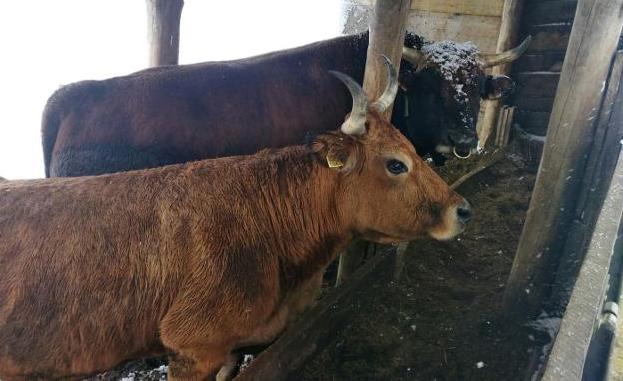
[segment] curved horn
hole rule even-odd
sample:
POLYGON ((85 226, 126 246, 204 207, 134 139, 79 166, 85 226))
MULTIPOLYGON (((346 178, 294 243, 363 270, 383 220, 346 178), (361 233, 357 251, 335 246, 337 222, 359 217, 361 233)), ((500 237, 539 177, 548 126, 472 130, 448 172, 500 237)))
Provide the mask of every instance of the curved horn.
POLYGON ((486 68, 512 62, 521 56, 527 49, 531 41, 532 37, 528 35, 521 44, 514 48, 500 53, 492 54, 486 54, 482 55, 482 57, 484 62, 483 67, 486 68))
POLYGON ((385 89, 383 93, 372 105, 376 110, 382 113, 393 103, 397 93, 398 89, 398 83, 397 74, 395 69, 389 58, 384 55, 382 55, 385 64, 388 72, 388 76, 387 83, 385 89))
POLYGON ((329 72, 336 77, 346 85, 350 92, 353 100, 353 105, 349 118, 341 125, 341 131, 346 134, 353 135, 361 135, 366 132, 365 125, 368 102, 365 93, 360 85, 350 77, 340 72, 330 70, 329 72))
POLYGON ((418 71, 422 69, 425 65, 426 59, 425 55, 418 49, 403 46, 402 54, 402 58, 408 62, 418 71))

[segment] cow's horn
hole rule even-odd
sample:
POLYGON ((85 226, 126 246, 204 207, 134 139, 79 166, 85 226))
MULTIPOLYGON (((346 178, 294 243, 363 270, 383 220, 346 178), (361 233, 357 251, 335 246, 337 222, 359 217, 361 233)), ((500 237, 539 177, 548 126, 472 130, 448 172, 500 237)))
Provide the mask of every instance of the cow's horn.
POLYGON ((388 74, 387 84, 385 89, 383 93, 372 105, 375 109, 382 113, 393 103, 397 93, 398 89, 398 81, 396 71, 389 58, 384 55, 381 55, 387 68, 388 74))
POLYGON ((521 56, 527 49, 531 41, 532 37, 528 35, 520 45, 514 48, 500 53, 492 54, 484 54, 481 56, 484 62, 483 67, 486 68, 512 62, 521 56))
POLYGON ((426 60, 425 55, 418 49, 403 46, 402 55, 403 59, 409 62, 416 70, 420 70, 424 67, 426 60))
POLYGON ((346 85, 350 92, 353 100, 353 105, 349 118, 341 125, 341 131, 346 134, 353 135, 361 135, 366 132, 365 125, 368 102, 365 94, 361 86, 354 80, 350 77, 340 72, 334 71, 330 71, 331 74, 335 76, 346 85))

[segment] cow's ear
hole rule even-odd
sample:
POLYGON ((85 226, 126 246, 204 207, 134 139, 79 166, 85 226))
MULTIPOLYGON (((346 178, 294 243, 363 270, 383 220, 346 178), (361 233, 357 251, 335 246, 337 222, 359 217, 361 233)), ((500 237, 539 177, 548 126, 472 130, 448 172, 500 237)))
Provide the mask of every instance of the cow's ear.
POLYGON ((488 75, 485 80, 481 90, 481 97, 484 99, 494 100, 510 94, 514 91, 515 85, 514 81, 510 78, 506 76, 502 75, 498 75, 494 76, 488 75))
POLYGON ((342 172, 350 172, 353 168, 357 167, 360 161, 361 151, 361 144, 354 137, 341 133, 327 133, 317 137, 311 146, 321 164, 331 169, 342 172))

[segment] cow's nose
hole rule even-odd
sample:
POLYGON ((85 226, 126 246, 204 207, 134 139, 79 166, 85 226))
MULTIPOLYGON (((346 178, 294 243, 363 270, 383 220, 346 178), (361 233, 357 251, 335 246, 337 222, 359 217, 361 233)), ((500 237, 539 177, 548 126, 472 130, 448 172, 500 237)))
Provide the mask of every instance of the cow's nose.
POLYGON ((459 220, 462 224, 466 224, 467 223, 471 220, 473 215, 471 206, 469 202, 465 200, 457 207, 457 216, 459 220))

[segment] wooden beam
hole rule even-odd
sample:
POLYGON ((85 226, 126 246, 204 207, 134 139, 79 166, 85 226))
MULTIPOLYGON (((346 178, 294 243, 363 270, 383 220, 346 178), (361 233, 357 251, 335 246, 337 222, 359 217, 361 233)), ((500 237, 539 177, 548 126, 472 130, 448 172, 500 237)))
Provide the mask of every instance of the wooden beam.
POLYGON ((455 14, 485 16, 501 16, 504 5, 504 0, 463 0, 459 1, 453 0, 412 0, 411 5, 411 9, 425 11, 446 13, 451 14, 455 14))
MULTIPOLYGON (((398 70, 400 64, 406 29, 406 22, 409 11, 410 4, 410 0, 377 0, 370 21, 370 33, 363 87, 369 99, 374 100, 378 98, 384 91, 387 81, 387 70, 383 61, 381 55, 387 56, 398 70)), ((391 118, 391 106, 386 113, 388 120, 391 118)))
POLYGON ((180 22, 181 14, 184 2, 181 0, 146 0, 148 21, 149 61, 149 66, 152 67, 166 65, 174 65, 178 64, 179 49, 180 22))
POLYGON ((608 272, 623 211, 623 155, 619 155, 618 163, 591 240, 590 246, 574 288, 557 336, 550 354, 542 381, 564 380, 569 381, 582 381, 584 364, 591 339, 593 335, 597 319, 600 315, 603 305, 604 296, 608 282, 608 272))
MULTIPOLYGON (((370 33, 363 87, 369 100, 375 100, 383 93, 387 83, 387 69, 381 55, 388 56, 397 71, 399 69, 406 30, 406 22, 409 11, 410 0, 377 0, 375 4, 372 17, 370 21, 370 33)), ((339 272, 337 282, 339 284, 351 275, 354 268, 353 264, 360 262, 361 253, 351 250, 345 253, 340 257, 339 272)), ((387 120, 391 119, 392 108, 390 105, 385 113, 387 120)))
POLYGON ((552 292, 553 296, 549 306, 552 311, 564 311, 565 307, 569 300, 569 294, 581 264, 583 255, 587 250, 600 210, 601 205, 606 196, 611 177, 617 163, 617 159, 621 146, 620 142, 623 137, 623 88, 621 80, 623 72, 623 52, 619 51, 614 58, 597 124, 593 136, 593 145, 585 169, 585 173, 577 200, 574 204, 574 217, 567 234, 567 238, 561 254, 561 258, 552 292))
MULTIPOLYGON (((502 52, 512 48, 518 43, 518 32, 523 8, 524 0, 505 0, 502 15, 499 31, 496 52, 502 52)), ((498 119, 500 107, 502 106, 502 100, 491 100, 484 103, 484 108, 483 119, 480 121, 478 134, 481 145, 486 146, 490 143, 490 138, 495 136, 495 129, 498 119)), ((511 63, 492 67, 491 75, 506 75, 510 73, 511 63)))
POLYGON ((578 6, 549 124, 545 146, 534 190, 505 293, 504 302, 505 310, 510 318, 538 314, 546 291, 545 283, 551 281, 550 274, 552 267, 556 265, 574 209, 593 139, 594 124, 599 108, 612 57, 615 51, 623 23, 623 15, 621 11, 623 0, 580 0, 578 6))

